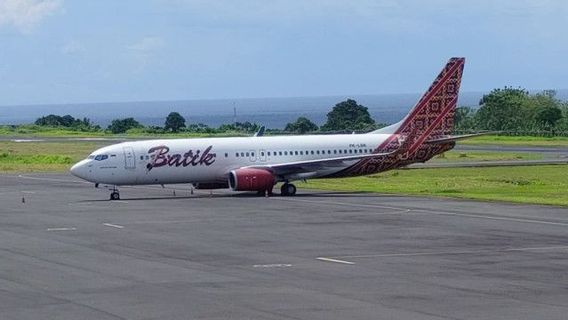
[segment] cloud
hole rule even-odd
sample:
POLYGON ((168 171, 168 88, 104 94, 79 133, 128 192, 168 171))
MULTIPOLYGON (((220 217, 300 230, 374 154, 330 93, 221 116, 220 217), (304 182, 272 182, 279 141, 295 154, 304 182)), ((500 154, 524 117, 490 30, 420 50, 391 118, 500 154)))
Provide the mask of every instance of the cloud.
POLYGON ((162 38, 154 36, 148 36, 143 38, 139 41, 126 46, 128 56, 132 58, 132 62, 136 63, 135 70, 137 72, 141 72, 145 70, 147 66, 154 63, 159 52, 163 48, 165 43, 162 38))
POLYGON ((29 33, 35 29, 44 19, 58 10, 62 6, 63 0, 0 0, 0 26, 8 26, 13 27, 23 33, 29 33))
POLYGON ((140 53, 150 53, 164 46, 164 42, 161 38, 152 36, 148 36, 137 42, 127 46, 127 49, 140 53))
POLYGON ((60 50, 63 54, 72 55, 84 52, 86 50, 84 45, 82 43, 75 41, 71 41, 62 46, 60 50))

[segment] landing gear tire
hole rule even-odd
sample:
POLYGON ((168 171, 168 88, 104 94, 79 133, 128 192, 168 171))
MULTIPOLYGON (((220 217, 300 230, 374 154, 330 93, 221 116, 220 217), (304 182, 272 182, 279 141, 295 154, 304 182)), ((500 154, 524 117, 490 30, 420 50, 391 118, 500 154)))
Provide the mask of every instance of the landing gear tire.
POLYGON ((119 192, 115 191, 113 191, 110 195, 110 200, 120 200, 120 196, 119 192))
POLYGON ((296 192, 297 190, 294 184, 286 183, 281 186, 281 195, 284 196, 292 196, 296 195, 296 192))

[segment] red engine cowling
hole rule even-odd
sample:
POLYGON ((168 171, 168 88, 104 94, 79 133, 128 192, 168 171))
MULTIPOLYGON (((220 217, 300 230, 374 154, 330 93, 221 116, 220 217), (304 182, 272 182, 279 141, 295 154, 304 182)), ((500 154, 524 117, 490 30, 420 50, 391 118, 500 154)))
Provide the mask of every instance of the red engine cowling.
POLYGON ((229 185, 232 190, 237 191, 266 191, 271 192, 275 183, 275 178, 273 174, 267 170, 251 168, 242 168, 235 170, 231 171, 229 175, 229 185))

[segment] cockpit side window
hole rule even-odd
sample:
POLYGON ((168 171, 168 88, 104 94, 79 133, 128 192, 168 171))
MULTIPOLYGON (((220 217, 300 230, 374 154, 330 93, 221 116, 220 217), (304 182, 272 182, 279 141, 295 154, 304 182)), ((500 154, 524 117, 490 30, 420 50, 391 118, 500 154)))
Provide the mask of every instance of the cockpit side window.
POLYGON ((108 155, 104 154, 100 155, 96 155, 94 158, 94 160, 98 161, 102 161, 108 159, 108 155))

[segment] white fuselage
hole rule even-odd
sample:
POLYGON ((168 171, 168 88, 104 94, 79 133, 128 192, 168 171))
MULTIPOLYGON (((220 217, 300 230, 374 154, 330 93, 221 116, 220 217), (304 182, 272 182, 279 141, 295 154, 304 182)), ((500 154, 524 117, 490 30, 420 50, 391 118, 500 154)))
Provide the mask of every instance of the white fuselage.
MULTIPOLYGON (((120 143, 96 150, 86 159, 73 166, 72 173, 86 180, 96 183, 116 185, 164 184, 179 183, 221 183, 226 182, 230 171, 236 169, 249 166, 288 163, 301 161, 332 158, 373 153, 379 145, 392 135, 388 134, 344 134, 337 135, 274 136, 218 138, 173 139, 149 140, 120 143)), ((327 167, 310 174, 309 178, 316 178, 335 173, 360 160, 350 160, 339 166, 332 168, 327 167)), ((291 176, 285 180, 296 180, 309 177, 291 176)), ((284 180, 281 176, 276 180, 284 180)))

